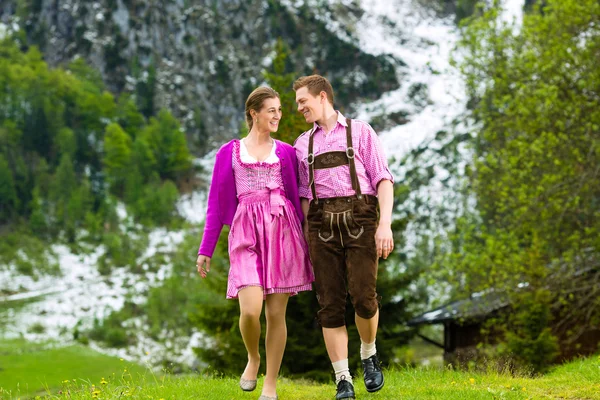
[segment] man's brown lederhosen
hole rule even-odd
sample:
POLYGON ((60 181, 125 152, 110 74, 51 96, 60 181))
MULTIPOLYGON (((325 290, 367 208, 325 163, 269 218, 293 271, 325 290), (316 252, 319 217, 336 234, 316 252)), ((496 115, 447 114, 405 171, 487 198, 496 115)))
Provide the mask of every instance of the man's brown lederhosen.
POLYGON ((361 318, 370 319, 376 314, 378 307, 376 288, 378 258, 374 238, 378 220, 377 207, 377 197, 370 195, 362 195, 356 171, 352 141, 351 119, 347 119, 347 151, 333 151, 314 156, 313 151, 313 132, 310 131, 308 152, 309 182, 313 198, 310 204, 307 220, 309 228, 308 243, 315 274, 315 285, 320 308, 317 319, 324 328, 337 328, 345 325, 345 310, 347 293, 349 293, 356 312, 361 318), (342 166, 348 165, 355 196, 318 199, 316 193, 314 178, 314 169, 324 169, 342 166))

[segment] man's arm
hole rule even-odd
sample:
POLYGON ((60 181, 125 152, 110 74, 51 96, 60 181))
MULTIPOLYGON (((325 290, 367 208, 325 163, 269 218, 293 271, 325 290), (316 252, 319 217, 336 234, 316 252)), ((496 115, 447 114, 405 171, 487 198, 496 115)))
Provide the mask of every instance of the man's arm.
POLYGON ((363 123, 361 126, 361 132, 360 147, 362 160, 367 174, 371 182, 372 187, 376 189, 379 201, 380 215, 379 224, 375 235, 377 255, 386 259, 393 249, 393 235, 391 229, 391 223, 393 203, 393 177, 389 169, 383 148, 377 135, 370 125, 363 123))
POLYGON ((384 179, 379 182, 377 186, 378 199, 379 203, 380 215, 378 227, 375 235, 377 252, 378 256, 386 259, 393 249, 394 244, 393 239, 393 234, 391 228, 393 201, 393 184, 390 180, 384 179))
POLYGON ((308 223, 307 219, 309 208, 309 200, 306 198, 301 198, 301 205, 304 216, 303 223, 303 229, 304 235, 307 241, 308 241, 308 223))

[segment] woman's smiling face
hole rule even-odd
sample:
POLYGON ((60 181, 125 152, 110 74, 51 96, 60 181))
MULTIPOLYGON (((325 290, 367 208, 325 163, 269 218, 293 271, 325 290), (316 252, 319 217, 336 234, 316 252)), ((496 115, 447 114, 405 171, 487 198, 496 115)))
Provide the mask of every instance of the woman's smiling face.
POLYGON ((259 131, 263 131, 276 132, 278 129, 279 122, 282 116, 282 109, 279 97, 274 98, 269 98, 265 100, 261 109, 258 113, 256 113, 254 118, 256 127, 259 131))

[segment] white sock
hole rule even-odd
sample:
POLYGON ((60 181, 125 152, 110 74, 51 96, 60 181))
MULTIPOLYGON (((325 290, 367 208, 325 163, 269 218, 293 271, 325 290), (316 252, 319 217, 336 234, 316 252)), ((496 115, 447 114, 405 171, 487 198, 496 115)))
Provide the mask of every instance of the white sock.
POLYGON ((352 377, 351 379, 348 363, 348 359, 344 359, 344 360, 337 361, 332 363, 336 378, 336 386, 340 381, 340 380, 344 379, 349 382, 352 383, 352 377))
POLYGON ((375 340, 371 343, 366 343, 361 340, 361 347, 360 349, 361 359, 367 359, 372 356, 376 354, 376 349, 375 340))

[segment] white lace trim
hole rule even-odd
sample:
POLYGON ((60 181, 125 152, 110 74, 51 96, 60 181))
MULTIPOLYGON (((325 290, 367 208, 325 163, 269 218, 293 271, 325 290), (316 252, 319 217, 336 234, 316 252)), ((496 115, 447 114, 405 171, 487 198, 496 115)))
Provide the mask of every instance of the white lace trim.
MULTIPOLYGON (((240 157, 242 162, 250 164, 259 162, 258 160, 250 155, 244 142, 244 139, 240 139, 240 157)), ((279 159, 276 153, 276 143, 274 140, 270 155, 262 162, 264 163, 273 164, 279 162, 279 159)))

